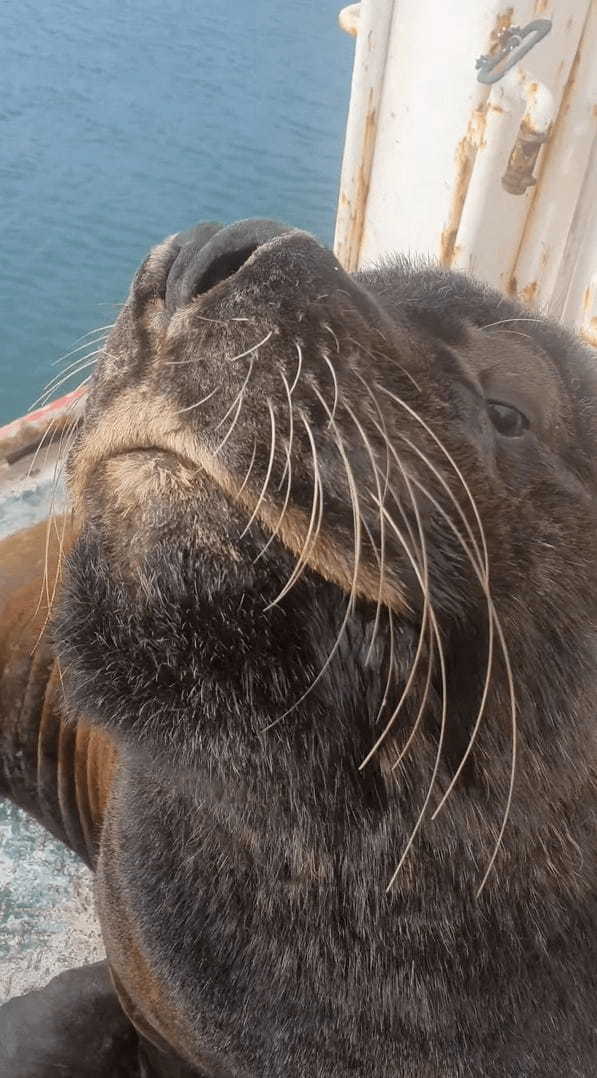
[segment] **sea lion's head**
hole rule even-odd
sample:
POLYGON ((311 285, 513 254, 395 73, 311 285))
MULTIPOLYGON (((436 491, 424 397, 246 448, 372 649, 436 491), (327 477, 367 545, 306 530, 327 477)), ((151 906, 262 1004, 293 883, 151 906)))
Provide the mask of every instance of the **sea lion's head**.
POLYGON ((130 742, 152 744, 184 765, 211 758, 239 766, 316 729, 308 767, 317 759, 351 771, 351 797, 361 782, 382 801, 412 755, 444 793, 453 777, 501 812, 511 793, 514 728, 528 750, 520 782, 534 797, 544 754, 558 752, 565 786, 577 780, 564 765, 579 737, 577 717, 592 665, 595 604, 595 489, 596 381, 592 358, 569 333, 460 275, 397 261, 351 276, 313 236, 266 222, 242 222, 227 228, 205 225, 156 246, 140 268, 94 373, 84 426, 69 461, 70 487, 82 528, 68 565, 57 633, 69 690, 77 706, 130 742))

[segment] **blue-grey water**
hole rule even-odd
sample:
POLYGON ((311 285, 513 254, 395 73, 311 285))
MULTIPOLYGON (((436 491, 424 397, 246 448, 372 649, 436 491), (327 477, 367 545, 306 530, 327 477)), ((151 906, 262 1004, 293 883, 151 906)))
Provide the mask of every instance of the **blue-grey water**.
MULTIPOLYGON (((152 243, 203 218, 229 221, 248 216, 271 216, 305 228, 329 243, 332 237, 353 53, 352 41, 336 26, 341 0, 26 0, 19 2, 0 4, 0 317, 0 424, 28 410, 57 369, 51 364, 76 345, 79 336, 112 320, 134 269, 152 243)), ((64 392, 85 375, 74 375, 64 392)))

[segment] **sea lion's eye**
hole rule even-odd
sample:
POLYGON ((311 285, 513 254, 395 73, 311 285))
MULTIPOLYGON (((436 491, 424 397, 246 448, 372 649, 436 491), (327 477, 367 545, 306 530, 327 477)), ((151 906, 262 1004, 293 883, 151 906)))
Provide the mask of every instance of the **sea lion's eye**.
POLYGON ((512 438, 522 436, 529 426, 529 421, 527 417, 516 408, 498 401, 487 401, 487 407, 488 415, 496 430, 503 436, 512 438))

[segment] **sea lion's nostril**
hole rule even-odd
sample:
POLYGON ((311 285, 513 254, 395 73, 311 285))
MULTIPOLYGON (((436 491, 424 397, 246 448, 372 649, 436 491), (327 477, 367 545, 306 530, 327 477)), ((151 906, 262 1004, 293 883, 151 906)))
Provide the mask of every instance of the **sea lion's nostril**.
POLYGON ((166 306, 172 311, 190 302, 194 296, 205 293, 237 272, 253 253, 263 244, 276 237, 295 230, 276 221, 255 219, 238 222, 225 228, 210 224, 200 225, 179 237, 181 244, 180 251, 169 274, 166 289, 166 306))

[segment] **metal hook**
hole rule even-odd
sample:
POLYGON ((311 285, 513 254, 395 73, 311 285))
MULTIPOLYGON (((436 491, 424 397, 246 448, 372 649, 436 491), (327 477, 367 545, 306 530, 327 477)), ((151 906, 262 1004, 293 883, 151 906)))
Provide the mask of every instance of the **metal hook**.
POLYGON ((497 82, 513 67, 540 41, 549 33, 552 27, 552 22, 548 19, 536 19, 523 28, 517 27, 511 27, 504 31, 502 38, 502 48, 496 55, 483 55, 477 59, 476 64, 478 71, 477 80, 484 84, 490 85, 497 82))

